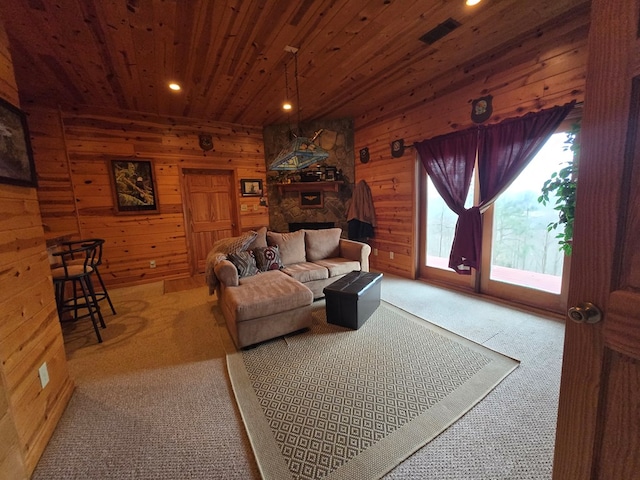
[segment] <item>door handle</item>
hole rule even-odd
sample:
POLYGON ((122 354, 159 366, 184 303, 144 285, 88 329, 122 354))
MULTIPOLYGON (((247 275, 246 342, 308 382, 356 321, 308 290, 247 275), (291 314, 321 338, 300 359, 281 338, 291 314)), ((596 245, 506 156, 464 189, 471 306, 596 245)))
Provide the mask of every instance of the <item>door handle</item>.
POLYGON ((589 302, 585 302, 569 308, 568 313, 569 318, 578 323, 594 324, 602 320, 602 312, 597 306, 589 302))

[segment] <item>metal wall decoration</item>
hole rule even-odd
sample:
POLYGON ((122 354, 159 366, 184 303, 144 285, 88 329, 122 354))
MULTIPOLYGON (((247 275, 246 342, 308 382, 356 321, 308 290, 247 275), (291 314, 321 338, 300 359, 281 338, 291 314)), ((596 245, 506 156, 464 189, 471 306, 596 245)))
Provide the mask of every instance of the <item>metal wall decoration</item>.
POLYGON ((300 191, 300 208, 323 208, 323 191, 300 191))
POLYGON ((481 97, 472 101, 472 107, 471 118, 474 123, 483 123, 491 117, 493 111, 492 102, 492 95, 486 95, 488 96, 481 97))
POLYGON ((391 153, 392 157, 397 158, 403 156, 405 147, 404 145, 404 141, 403 139, 399 139, 394 141, 391 143, 391 153))
POLYGON ((212 136, 213 135, 201 134, 199 136, 199 144, 200 148, 204 151, 208 151, 213 149, 213 145, 212 136))
POLYGON ((361 163, 368 163, 370 159, 369 151, 368 147, 364 147, 359 151, 360 159, 361 163))

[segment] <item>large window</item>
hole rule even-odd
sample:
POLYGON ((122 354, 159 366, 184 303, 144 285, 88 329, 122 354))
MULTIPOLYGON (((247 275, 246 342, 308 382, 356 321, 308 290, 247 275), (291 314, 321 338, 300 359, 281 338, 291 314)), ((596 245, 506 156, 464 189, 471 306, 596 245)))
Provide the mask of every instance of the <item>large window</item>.
MULTIPOLYGON (((446 204, 442 198, 438 193, 430 178, 427 175, 427 241, 426 245, 427 249, 426 265, 437 268, 448 269, 449 255, 453 241, 457 220, 457 216, 446 204)), ((473 205, 474 197, 474 189, 472 184, 465 203, 465 208, 469 208, 473 205)))
MULTIPOLYGON (((478 288, 485 292, 515 300, 525 298, 528 304, 533 299, 541 298, 540 306, 557 309, 562 288, 563 269, 565 258, 558 245, 556 237, 557 231, 547 231, 547 225, 557 219, 558 212, 553 209, 555 198, 545 207, 537 201, 545 181, 571 158, 572 153, 565 148, 566 133, 562 132, 553 135, 541 150, 520 175, 483 215, 483 247, 482 278, 478 288)), ((423 226, 424 256, 421 260, 421 276, 431 278, 448 281, 471 286, 475 284, 474 275, 470 278, 458 275, 448 268, 448 261, 456 225, 457 217, 448 207, 438 193, 430 179, 426 177, 425 183, 426 187, 423 226)), ((474 202, 474 180, 465 205, 468 209, 474 202)))
POLYGON ((529 287, 558 294, 561 290, 564 255, 559 249, 555 231, 547 231, 547 224, 558 219, 558 212, 553 209, 555 198, 551 198, 551 202, 545 206, 537 202, 543 183, 564 164, 571 160, 572 152, 565 149, 566 133, 558 133, 553 135, 537 155, 520 175, 494 203, 490 279, 529 287))

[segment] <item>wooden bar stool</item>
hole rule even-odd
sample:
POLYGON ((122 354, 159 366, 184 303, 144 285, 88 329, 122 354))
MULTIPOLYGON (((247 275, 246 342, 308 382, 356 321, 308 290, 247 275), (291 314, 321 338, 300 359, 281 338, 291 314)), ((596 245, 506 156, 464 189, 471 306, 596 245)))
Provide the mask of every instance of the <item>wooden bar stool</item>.
POLYGON ((96 252, 91 265, 102 290, 96 291, 96 298, 101 301, 106 299, 114 316, 116 311, 110 298, 106 287, 99 271, 99 266, 102 265, 102 248, 106 240, 95 238, 91 239, 72 241, 68 241, 60 243, 60 246, 68 250, 76 248, 83 245, 94 244, 96 252))
POLYGON ((72 248, 68 246, 64 249, 52 254, 59 261, 60 265, 52 270, 58 314, 62 322, 65 313, 72 312, 72 320, 90 317, 98 340, 101 344, 102 339, 98 325, 106 329, 106 325, 100 311, 99 302, 95 292, 92 280, 98 247, 95 242, 88 242, 76 246, 72 248), (67 285, 71 285, 69 298, 66 297, 67 285), (79 315, 79 310, 86 309, 87 314, 79 315))

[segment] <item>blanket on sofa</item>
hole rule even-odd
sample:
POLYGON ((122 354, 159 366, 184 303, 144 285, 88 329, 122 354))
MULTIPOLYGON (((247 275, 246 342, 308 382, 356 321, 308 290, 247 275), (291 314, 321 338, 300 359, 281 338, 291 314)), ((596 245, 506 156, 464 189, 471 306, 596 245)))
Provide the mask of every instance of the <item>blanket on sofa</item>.
POLYGON ((246 250, 258 236, 258 232, 254 231, 249 231, 239 236, 220 239, 213 244, 211 249, 206 258, 205 279, 209 288, 209 294, 212 295, 218 285, 218 280, 215 273, 215 266, 221 261, 226 259, 228 255, 246 250))

